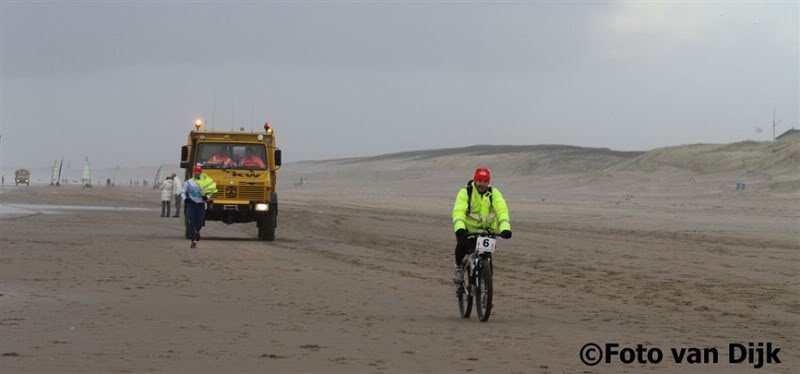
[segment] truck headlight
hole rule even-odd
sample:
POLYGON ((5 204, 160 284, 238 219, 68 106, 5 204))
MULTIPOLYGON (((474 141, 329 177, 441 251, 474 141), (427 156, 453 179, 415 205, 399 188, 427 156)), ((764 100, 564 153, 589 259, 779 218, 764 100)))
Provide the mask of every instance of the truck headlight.
POLYGON ((259 203, 255 205, 255 210, 258 211, 267 211, 268 209, 268 204, 263 203, 259 203))

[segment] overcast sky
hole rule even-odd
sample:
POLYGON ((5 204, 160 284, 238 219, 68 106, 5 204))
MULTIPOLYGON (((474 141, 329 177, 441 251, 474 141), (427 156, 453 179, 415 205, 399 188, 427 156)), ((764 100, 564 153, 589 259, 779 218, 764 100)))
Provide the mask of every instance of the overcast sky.
POLYGON ((771 138, 772 110, 776 106, 780 131, 798 125, 800 114, 800 9, 798 1, 736 3, 422 3, 361 4, 351 3, 143 3, 16 3, 3 1, 0 6, 0 159, 3 168, 45 166, 62 156, 76 166, 86 154, 97 167, 175 164, 195 117, 202 117, 214 128, 258 128, 266 118, 272 121, 285 161, 371 155, 410 150, 485 144, 564 144, 634 150, 689 143, 717 143, 771 138))

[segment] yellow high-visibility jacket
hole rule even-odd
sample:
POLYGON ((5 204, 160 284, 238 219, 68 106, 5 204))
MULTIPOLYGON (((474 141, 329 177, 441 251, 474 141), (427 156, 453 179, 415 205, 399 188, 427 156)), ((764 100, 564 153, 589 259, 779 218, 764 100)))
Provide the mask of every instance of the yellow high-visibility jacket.
POLYGON ((196 183, 200 186, 202 191, 202 195, 209 196, 217 192, 216 184, 211 177, 204 173, 201 173, 200 178, 193 178, 196 183))
POLYGON ((473 181, 469 181, 467 185, 459 190, 456 197, 452 213, 453 227, 454 231, 463 228, 470 232, 489 229, 495 232, 500 232, 504 230, 511 230, 509 211, 505 200, 501 192, 498 188, 490 186, 488 190, 482 195, 475 186, 471 186, 473 181), (471 189, 472 199, 468 198, 467 189, 471 189), (466 212, 469 204, 470 211, 466 212))

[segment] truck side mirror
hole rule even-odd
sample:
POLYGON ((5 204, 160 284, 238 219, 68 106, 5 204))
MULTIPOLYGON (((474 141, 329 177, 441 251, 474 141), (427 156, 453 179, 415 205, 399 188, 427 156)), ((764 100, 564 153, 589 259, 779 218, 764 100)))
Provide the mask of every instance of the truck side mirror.
POLYGON ((275 160, 275 164, 276 166, 280 166, 281 164, 281 150, 276 148, 274 156, 275 160))
POLYGON ((181 147, 181 158, 180 167, 185 169, 189 167, 188 154, 188 146, 185 145, 181 147))

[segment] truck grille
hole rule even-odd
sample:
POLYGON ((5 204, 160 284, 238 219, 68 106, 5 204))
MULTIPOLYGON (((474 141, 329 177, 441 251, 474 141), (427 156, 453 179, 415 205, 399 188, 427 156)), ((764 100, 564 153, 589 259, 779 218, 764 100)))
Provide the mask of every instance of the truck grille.
POLYGON ((233 186, 219 186, 219 191, 213 194, 213 198, 216 200, 225 199, 236 199, 252 201, 265 201, 265 186, 262 182, 258 184, 241 184, 237 187, 233 186))
POLYGON ((245 185, 241 184, 239 187, 239 197, 240 199, 264 201, 265 199, 265 188, 264 184, 245 185))

